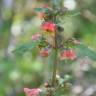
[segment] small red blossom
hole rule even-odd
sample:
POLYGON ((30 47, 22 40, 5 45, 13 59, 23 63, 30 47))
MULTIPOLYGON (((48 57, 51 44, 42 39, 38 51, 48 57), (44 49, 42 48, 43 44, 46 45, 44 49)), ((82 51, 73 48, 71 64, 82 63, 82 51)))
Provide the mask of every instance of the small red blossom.
POLYGON ((41 35, 42 34, 35 34, 33 35, 32 35, 31 39, 35 41, 40 39, 41 35))
POLYGON ((42 19, 47 16, 46 15, 44 12, 40 12, 39 14, 39 18, 42 19))
POLYGON ((37 88, 30 89, 28 88, 24 88, 24 93, 25 91, 26 96, 39 96, 39 94, 41 91, 41 89, 37 88))
POLYGON ((56 30, 56 25, 54 23, 50 22, 46 22, 42 24, 41 28, 46 31, 53 32, 57 31, 56 30))
POLYGON ((48 49, 43 49, 40 51, 40 55, 43 57, 48 57, 49 53, 48 49))
POLYGON ((76 59, 76 55, 74 51, 72 50, 65 50, 61 53, 60 58, 61 60, 68 59, 72 60, 76 59))

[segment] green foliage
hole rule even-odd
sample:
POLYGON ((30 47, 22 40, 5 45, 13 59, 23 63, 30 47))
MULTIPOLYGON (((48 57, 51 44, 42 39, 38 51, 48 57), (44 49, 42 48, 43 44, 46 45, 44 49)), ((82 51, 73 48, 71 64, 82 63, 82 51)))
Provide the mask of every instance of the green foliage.
POLYGON ((29 51, 36 47, 39 43, 38 41, 32 41, 34 42, 30 42, 22 45, 15 49, 13 52, 17 54, 22 54, 26 52, 27 51, 29 51))
POLYGON ((91 59, 94 60, 96 60, 96 53, 94 51, 82 44, 74 46, 76 47, 78 56, 81 57, 86 57, 86 56, 91 59))
POLYGON ((60 7, 62 5, 63 1, 64 0, 52 0, 53 5, 56 7, 60 7))
POLYGON ((68 81, 72 78, 71 77, 70 75, 65 75, 64 78, 60 78, 59 81, 59 83, 60 85, 67 81, 68 81))
MULTIPOLYGON (((26 0, 16 0, 11 4, 6 0, 2 2, 4 0, 0 0, 0 9, 4 9, 5 10, 0 10, 0 56, 0 96, 9 96, 14 95, 21 96, 25 96, 23 91, 22 90, 23 87, 29 86, 30 88, 39 86, 43 80, 45 75, 48 77, 51 77, 45 71, 43 71, 47 69, 39 62, 41 61, 37 61, 38 57, 36 59, 37 53, 37 49, 35 49, 38 43, 40 47, 46 47, 45 43, 33 42, 26 43, 20 46, 13 51, 13 53, 20 55, 28 51, 28 54, 25 54, 22 58, 18 58, 18 56, 11 60, 7 60, 10 56, 11 55, 6 56, 7 50, 7 49, 10 45, 10 41, 12 41, 12 46, 16 45, 14 44, 14 40, 15 41, 17 45, 22 43, 21 37, 25 43, 28 38, 29 41, 30 36, 28 35, 29 36, 26 35, 25 38, 22 38, 22 34, 26 34, 25 33, 30 34, 37 32, 39 31, 36 29, 38 24, 40 23, 38 19, 31 16, 36 15, 33 11, 32 13, 32 8, 35 4, 35 6, 40 6, 45 3, 49 5, 54 4, 53 8, 57 8, 57 10, 54 14, 61 14, 62 18, 58 18, 61 20, 55 22, 59 25, 63 26, 64 23, 64 29, 65 29, 63 33, 61 34, 66 33, 70 34, 70 32, 73 32, 72 36, 76 36, 74 34, 75 32, 78 40, 79 37, 80 41, 82 39, 85 44, 89 46, 90 46, 96 50, 96 23, 96 7, 95 0, 84 0, 84 2, 81 1, 83 0, 79 0, 80 1, 79 3, 75 0, 77 4, 78 5, 75 11, 68 12, 65 16, 62 16, 63 12, 63 11, 57 12, 59 11, 59 7, 63 5, 64 4, 63 2, 64 0, 49 0, 49 3, 48 0, 30 0, 27 2, 26 0), (14 20, 17 22, 22 19, 21 25, 23 25, 22 28, 24 31, 22 29, 22 33, 16 37, 16 41, 11 30, 14 26, 14 20), (11 11, 12 14, 14 12, 13 17, 9 16, 11 11), (17 74, 20 77, 16 78, 13 77, 17 74), (26 22, 24 18, 29 18, 30 16, 30 21, 26 19, 26 22), (5 5, 9 4, 10 6, 9 8, 5 5), (74 12, 76 11, 80 11, 74 14, 74 12), (17 39, 20 39, 19 43, 18 41, 17 43, 17 39), (18 16, 22 16, 19 19, 18 16), (32 26, 36 24, 36 27, 32 26), (31 52, 30 52, 32 49, 32 55, 31 52), (43 77, 40 75, 44 75, 43 77), (50 2, 51 1, 51 4, 49 4, 50 2), (5 59, 3 58, 8 57, 5 59), (38 1, 37 3, 35 2, 38 1)), ((66 69, 68 73, 71 70, 71 76, 74 77, 74 80, 82 85, 80 86, 85 88, 84 85, 88 84, 87 86, 92 84, 96 85, 96 70, 96 62, 92 62, 89 72, 88 69, 85 73, 84 77, 82 78, 86 83, 81 84, 74 76, 74 69, 79 69, 75 66, 79 66, 79 62, 75 64, 73 64, 74 62, 68 61, 68 63, 65 62, 67 61, 63 61, 61 65, 63 64, 64 65, 61 70, 60 70, 62 74, 61 75, 65 73, 66 75, 66 69), (70 62, 74 65, 71 69, 70 66, 71 67, 70 62), (93 64, 94 70, 92 67, 93 64)), ((78 45, 75 46, 75 47, 77 51, 78 58, 79 58, 87 56, 89 59, 96 60, 96 53, 92 50, 86 46, 82 44, 78 45)), ((53 15, 53 14, 53 10, 50 10, 50 8, 35 8, 35 11, 48 13, 46 17, 51 17, 48 15, 53 15)), ((63 90, 63 92, 56 93, 56 95, 54 96, 73 96, 70 92, 71 95, 67 95, 68 92, 63 90)), ((48 61, 50 64, 48 68, 48 71, 49 69, 51 74, 51 72, 54 56, 52 56, 48 61)), ((60 79, 61 84, 67 80, 70 80, 68 76, 64 76, 66 77, 60 79)), ((17 34, 19 30, 16 30, 18 26, 19 26, 20 29, 21 27, 19 24, 14 30, 17 34)), ((46 59, 43 65, 47 67, 49 65, 46 65, 47 59, 46 59)), ((39 96, 45 96, 45 94, 43 94, 39 96)), ((94 96, 96 95, 95 93, 94 96)))
POLYGON ((34 8, 35 11, 40 12, 49 12, 49 9, 47 8, 34 8))

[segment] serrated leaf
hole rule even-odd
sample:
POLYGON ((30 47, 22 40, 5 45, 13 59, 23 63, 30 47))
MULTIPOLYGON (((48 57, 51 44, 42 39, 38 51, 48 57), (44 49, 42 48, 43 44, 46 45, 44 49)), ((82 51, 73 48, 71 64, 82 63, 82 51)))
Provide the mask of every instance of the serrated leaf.
POLYGON ((17 54, 22 54, 26 52, 27 51, 31 50, 37 46, 39 42, 30 42, 25 44, 24 44, 15 49, 13 52, 17 54))
POLYGON ((78 52, 77 51, 78 56, 83 57, 87 56, 89 58, 93 60, 96 60, 96 53, 94 51, 82 44, 78 44, 80 45, 76 45, 76 48, 78 52))

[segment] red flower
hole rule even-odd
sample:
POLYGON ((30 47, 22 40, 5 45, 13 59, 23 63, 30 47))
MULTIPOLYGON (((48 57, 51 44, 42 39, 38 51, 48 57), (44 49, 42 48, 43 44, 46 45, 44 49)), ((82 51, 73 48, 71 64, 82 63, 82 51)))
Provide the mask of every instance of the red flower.
POLYGON ((39 94, 41 91, 41 89, 37 88, 32 89, 26 88, 24 88, 24 93, 25 91, 26 96, 39 96, 39 94))
POLYGON ((32 35, 31 39, 35 41, 40 39, 41 35, 42 34, 35 34, 33 35, 32 35))
POLYGON ((43 57, 48 57, 49 53, 48 49, 43 49, 40 51, 40 55, 43 57))
POLYGON ((56 25, 54 23, 50 22, 46 22, 42 24, 41 28, 46 31, 48 31, 55 32, 56 30, 56 25))
POLYGON ((74 51, 72 50, 65 50, 61 53, 60 58, 61 60, 68 59, 72 60, 76 59, 76 55, 74 51))

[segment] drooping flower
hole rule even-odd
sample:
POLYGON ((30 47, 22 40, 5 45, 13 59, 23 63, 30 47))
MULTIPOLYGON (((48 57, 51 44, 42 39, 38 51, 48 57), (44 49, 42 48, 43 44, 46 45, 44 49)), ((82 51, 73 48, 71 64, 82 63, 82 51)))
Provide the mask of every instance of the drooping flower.
POLYGON ((37 88, 30 89, 28 88, 24 88, 24 93, 25 91, 26 96, 39 96, 39 95, 41 91, 41 89, 37 88))
POLYGON ((56 24, 55 24, 51 22, 46 22, 42 24, 41 28, 46 31, 53 32, 57 31, 56 30, 56 24))
POLYGON ((40 39, 41 35, 42 34, 35 34, 33 35, 32 35, 31 39, 35 41, 40 39))
POLYGON ((60 55, 60 59, 62 60, 67 59, 72 60, 76 59, 76 53, 72 50, 64 50, 60 55))
POLYGON ((43 49, 40 51, 40 55, 43 57, 48 57, 49 53, 48 49, 43 49))

